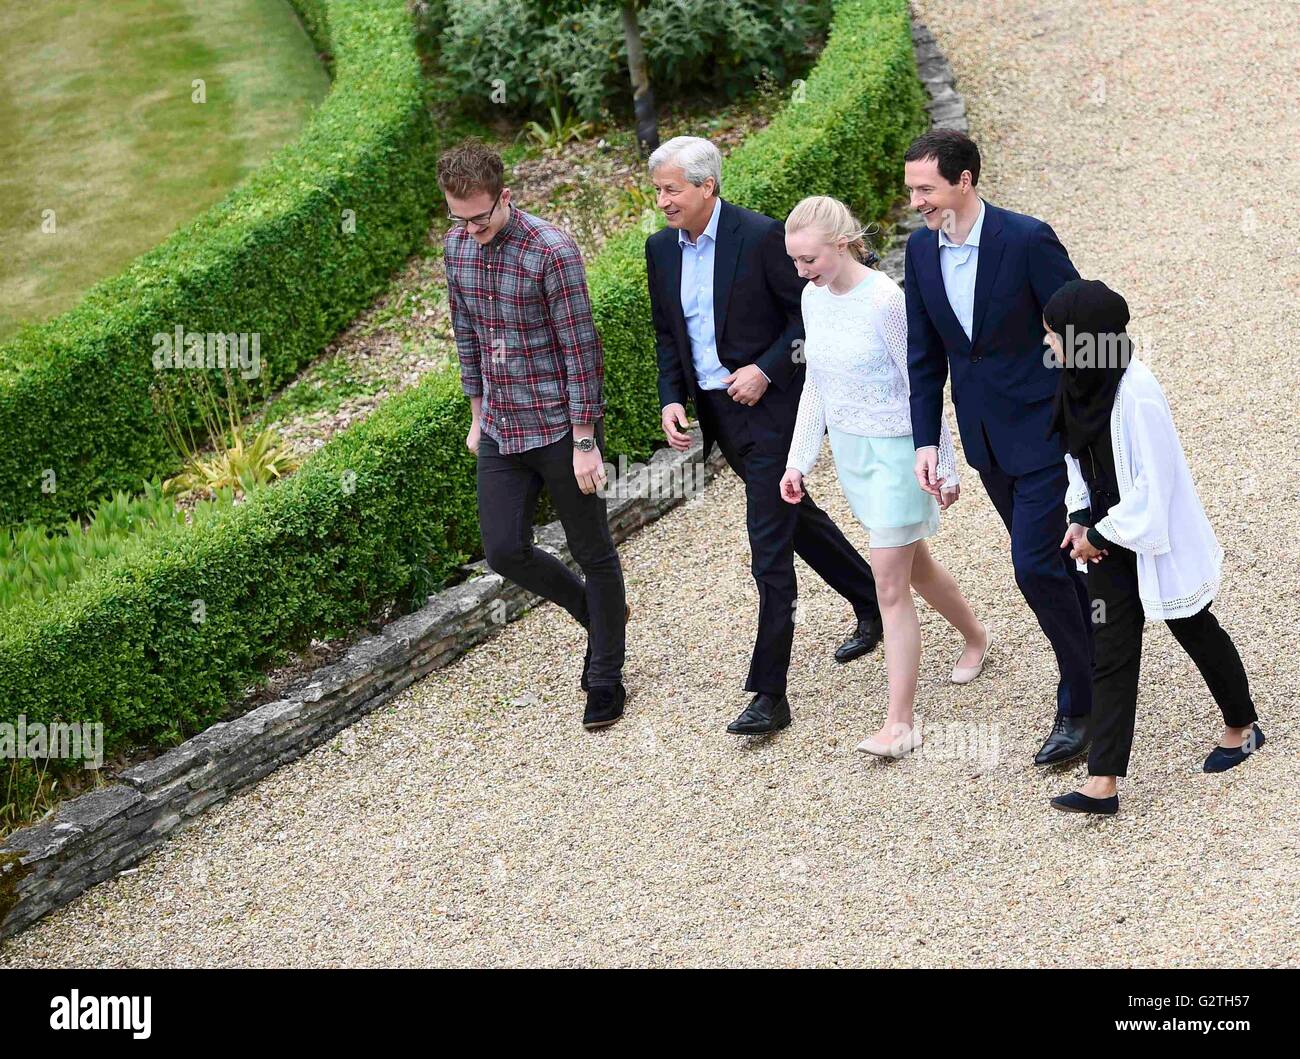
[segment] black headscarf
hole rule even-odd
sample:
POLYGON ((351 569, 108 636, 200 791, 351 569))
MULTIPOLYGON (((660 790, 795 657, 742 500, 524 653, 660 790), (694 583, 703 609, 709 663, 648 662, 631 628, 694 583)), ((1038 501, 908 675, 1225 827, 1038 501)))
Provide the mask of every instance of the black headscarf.
POLYGON ((1100 281, 1079 279, 1066 282, 1047 303, 1042 313, 1051 330, 1060 335, 1067 363, 1061 368, 1050 433, 1059 432, 1068 452, 1080 458, 1086 448, 1106 433, 1117 390, 1131 355, 1131 341, 1125 329, 1130 317, 1127 301, 1100 281))

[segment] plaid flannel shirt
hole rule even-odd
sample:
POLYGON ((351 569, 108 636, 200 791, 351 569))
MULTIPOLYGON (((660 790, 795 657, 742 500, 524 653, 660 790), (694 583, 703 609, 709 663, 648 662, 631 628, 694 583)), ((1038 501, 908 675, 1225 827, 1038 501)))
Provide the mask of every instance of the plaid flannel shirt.
POLYGON ((584 267, 578 247, 568 234, 542 219, 511 206, 509 220, 486 246, 482 246, 462 227, 452 228, 444 239, 444 256, 452 323, 460 361, 462 389, 468 397, 482 397, 481 427, 506 455, 553 443, 566 435, 573 425, 593 423, 602 418, 603 348, 592 317, 584 267))

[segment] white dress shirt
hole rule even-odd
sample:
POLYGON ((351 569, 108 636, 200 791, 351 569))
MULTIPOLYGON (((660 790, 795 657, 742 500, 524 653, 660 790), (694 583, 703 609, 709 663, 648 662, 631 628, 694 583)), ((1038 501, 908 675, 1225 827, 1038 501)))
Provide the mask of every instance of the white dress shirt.
POLYGON ((726 389, 725 377, 731 373, 720 362, 717 352, 714 313, 714 261, 721 202, 718 197, 708 224, 694 243, 684 228, 677 231, 681 250, 681 274, 680 295, 697 383, 704 390, 726 389))
POLYGON ((964 243, 960 244, 952 242, 941 227, 938 236, 941 272, 946 294, 953 311, 969 339, 972 335, 973 325, 973 314, 980 239, 986 206, 981 198, 979 213, 964 243))

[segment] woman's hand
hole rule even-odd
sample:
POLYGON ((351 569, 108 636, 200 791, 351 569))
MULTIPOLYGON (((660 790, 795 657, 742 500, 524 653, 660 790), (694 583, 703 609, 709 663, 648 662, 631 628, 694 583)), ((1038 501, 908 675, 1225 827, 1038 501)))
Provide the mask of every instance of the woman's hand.
POLYGON ((787 469, 780 483, 781 498, 788 503, 795 504, 800 503, 804 495, 803 484, 803 475, 801 471, 793 467, 787 469))
POLYGON ((1084 535, 1077 540, 1071 554, 1072 558, 1096 563, 1100 561, 1102 557, 1109 553, 1106 549, 1097 550, 1086 537, 1086 529, 1084 535))
POLYGON ((960 495, 960 485, 954 485, 950 487, 943 487, 940 492, 939 503, 940 510, 945 510, 957 501, 960 495))

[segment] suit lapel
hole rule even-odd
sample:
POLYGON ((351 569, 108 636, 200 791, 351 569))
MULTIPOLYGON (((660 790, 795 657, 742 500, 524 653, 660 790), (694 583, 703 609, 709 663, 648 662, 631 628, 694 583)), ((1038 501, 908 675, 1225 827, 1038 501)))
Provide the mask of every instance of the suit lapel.
MULTIPOLYGON (((722 199, 717 230, 717 241, 714 248, 713 277, 713 304, 715 335, 715 346, 721 354, 722 340, 730 294, 743 240, 739 231, 740 217, 735 208, 726 201, 722 199)), ((680 256, 679 252, 678 275, 680 281, 680 256)))
POLYGON ((981 231, 974 300, 971 343, 972 348, 977 341, 986 315, 990 292, 997 275, 1005 244, 1001 234, 1002 226, 1000 211, 986 202, 984 223, 981 231))

